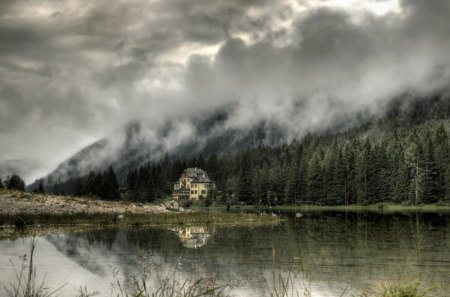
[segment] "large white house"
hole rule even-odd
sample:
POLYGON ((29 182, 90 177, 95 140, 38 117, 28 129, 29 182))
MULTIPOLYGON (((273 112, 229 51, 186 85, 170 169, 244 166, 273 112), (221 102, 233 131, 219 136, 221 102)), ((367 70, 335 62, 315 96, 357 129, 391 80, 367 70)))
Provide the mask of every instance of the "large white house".
POLYGON ((179 180, 173 183, 173 188, 172 197, 176 199, 185 198, 196 200, 202 197, 207 197, 209 191, 215 188, 215 183, 212 181, 210 179, 205 171, 199 168, 188 168, 183 171, 179 180))

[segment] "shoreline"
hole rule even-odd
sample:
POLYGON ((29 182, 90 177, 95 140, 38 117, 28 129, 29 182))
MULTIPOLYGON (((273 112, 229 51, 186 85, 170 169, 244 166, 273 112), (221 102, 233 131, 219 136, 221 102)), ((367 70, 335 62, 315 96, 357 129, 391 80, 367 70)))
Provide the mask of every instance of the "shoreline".
POLYGON ((417 205, 408 205, 388 203, 376 203, 378 204, 364 205, 359 204, 330 206, 322 205, 288 205, 268 206, 248 205, 240 206, 240 210, 252 210, 275 211, 293 212, 298 211, 337 211, 360 212, 384 212, 388 213, 403 212, 432 212, 436 213, 441 212, 450 212, 450 205, 423 204, 417 205))
POLYGON ((168 211, 165 206, 146 203, 141 203, 125 201, 109 201, 99 200, 87 197, 69 197, 5 190, 0 190, 0 239, 9 233, 47 227, 64 230, 69 230, 73 228, 104 227, 140 227, 146 226, 159 227, 182 226, 208 226, 221 227, 240 226, 251 227, 278 224, 281 219, 267 215, 247 214, 214 210, 202 211, 168 211))

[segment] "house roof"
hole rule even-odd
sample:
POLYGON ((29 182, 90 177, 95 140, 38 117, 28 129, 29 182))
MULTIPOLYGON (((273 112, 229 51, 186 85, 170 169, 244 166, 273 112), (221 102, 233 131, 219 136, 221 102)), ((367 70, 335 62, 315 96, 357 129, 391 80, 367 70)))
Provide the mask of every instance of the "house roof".
POLYGON ((205 171, 199 168, 195 168, 197 167, 193 168, 188 168, 183 171, 183 173, 187 175, 188 177, 192 178, 191 183, 210 183, 212 182, 205 171))

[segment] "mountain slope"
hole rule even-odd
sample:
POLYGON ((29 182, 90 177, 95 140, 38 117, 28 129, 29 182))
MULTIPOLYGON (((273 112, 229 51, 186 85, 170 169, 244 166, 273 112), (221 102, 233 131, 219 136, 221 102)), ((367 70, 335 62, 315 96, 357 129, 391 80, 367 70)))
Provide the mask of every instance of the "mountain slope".
MULTIPOLYGON (((287 128, 275 121, 263 119, 250 126, 240 127, 233 125, 232 110, 228 108, 213 113, 205 118, 195 119, 191 121, 173 121, 158 127, 150 127, 144 123, 137 121, 130 123, 112 135, 85 148, 61 164, 51 173, 42 179, 48 188, 58 181, 63 182, 77 177, 86 175, 91 171, 102 171, 112 164, 122 184, 129 169, 137 167, 148 161, 156 161, 168 154, 171 159, 191 158, 199 154, 206 156, 212 153, 220 155, 244 149, 257 147, 262 145, 275 146, 289 142, 292 138, 287 128)), ((449 99, 445 97, 434 97, 417 99, 412 102, 399 99, 390 105, 387 112, 383 117, 365 112, 350 117, 346 116, 334 121, 327 133, 332 134, 341 133, 344 139, 348 133, 375 138, 394 130, 409 129, 414 126, 431 120, 448 119, 450 114, 450 106, 449 99), (356 117, 358 126, 346 131, 350 122, 354 122, 356 117)), ((38 185, 37 181, 28 187, 33 190, 38 185)), ((300 127, 296 128, 289 127, 301 131, 308 131, 300 127)))

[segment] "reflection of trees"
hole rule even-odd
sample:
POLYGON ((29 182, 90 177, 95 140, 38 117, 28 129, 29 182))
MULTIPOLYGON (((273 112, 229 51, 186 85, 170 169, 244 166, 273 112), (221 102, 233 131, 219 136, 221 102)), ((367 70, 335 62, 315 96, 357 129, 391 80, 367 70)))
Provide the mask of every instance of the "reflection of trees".
POLYGON ((103 262, 108 263, 108 257, 117 257, 120 266, 116 268, 126 275, 136 273, 143 257, 147 256, 159 265, 158 274, 164 273, 162 267, 173 267, 181 263, 182 274, 190 275, 194 272, 204 275, 218 273, 220 278, 226 282, 241 279, 261 279, 261 272, 286 269, 290 264, 294 275, 308 276, 311 281, 326 281, 330 280, 351 284, 361 285, 388 277, 404 275, 406 270, 408 277, 445 283, 450 268, 435 269, 435 263, 448 263, 448 253, 442 252, 450 250, 450 216, 422 213, 399 214, 353 213, 337 212, 329 213, 307 213, 299 220, 292 220, 281 225, 272 227, 247 228, 243 227, 209 230, 205 228, 175 228, 171 230, 154 228, 134 228, 118 230, 105 230, 65 235, 54 241, 57 246, 77 262, 95 271, 100 270, 88 255, 94 250, 101 250, 98 254, 105 258, 103 262), (185 248, 202 246, 197 249, 185 248))

